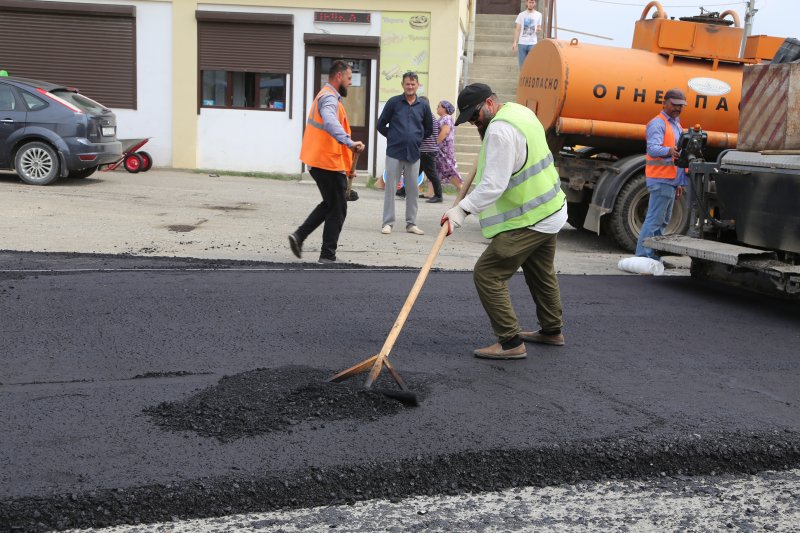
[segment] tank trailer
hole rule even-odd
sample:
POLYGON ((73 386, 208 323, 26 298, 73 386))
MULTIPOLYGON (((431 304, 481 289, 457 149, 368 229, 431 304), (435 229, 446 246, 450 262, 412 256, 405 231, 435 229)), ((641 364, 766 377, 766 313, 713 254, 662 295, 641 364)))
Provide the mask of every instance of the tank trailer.
MULTIPOLYGON (((708 13, 676 20, 668 17, 659 2, 653 0, 644 9, 636 25, 631 49, 549 39, 541 40, 529 54, 520 72, 516 101, 532 109, 545 127, 550 148, 554 155, 568 203, 569 221, 572 226, 610 235, 623 249, 633 250, 646 214, 649 195, 645 183, 646 124, 661 111, 665 92, 674 86, 685 91, 688 103, 681 116, 683 127, 701 124, 705 138, 705 157, 712 161, 723 151, 737 146, 743 66, 770 61, 785 39, 766 36, 748 36, 743 55, 740 51, 744 31, 735 12, 708 13)), ((667 234, 687 232, 690 221, 690 204, 685 194, 675 205, 667 234)))

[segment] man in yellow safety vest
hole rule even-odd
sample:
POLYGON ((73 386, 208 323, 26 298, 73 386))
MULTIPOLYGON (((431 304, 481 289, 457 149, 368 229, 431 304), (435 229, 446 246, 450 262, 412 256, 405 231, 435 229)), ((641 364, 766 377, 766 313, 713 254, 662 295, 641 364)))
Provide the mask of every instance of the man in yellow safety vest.
POLYGON ((557 234, 567 222, 566 200, 545 136, 544 128, 531 110, 516 103, 500 103, 491 88, 484 84, 476 83, 465 87, 458 96, 459 115, 455 126, 468 121, 477 126, 482 142, 474 183, 476 187, 457 205, 445 212, 441 224, 449 223, 449 233, 461 226, 468 214, 477 214, 483 235, 492 241, 474 266, 474 282, 481 302, 489 318, 498 343, 473 351, 476 357, 491 359, 521 359, 527 355, 524 341, 557 346, 564 345, 561 297, 554 265, 557 234), (538 331, 522 331, 511 303, 507 282, 521 266, 533 299, 540 327, 538 331))

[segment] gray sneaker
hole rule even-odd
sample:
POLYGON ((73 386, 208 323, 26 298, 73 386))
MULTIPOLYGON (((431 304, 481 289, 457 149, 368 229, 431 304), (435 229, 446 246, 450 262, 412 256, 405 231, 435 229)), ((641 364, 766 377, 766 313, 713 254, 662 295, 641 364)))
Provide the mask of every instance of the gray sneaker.
POLYGON ((415 225, 407 225, 406 230, 409 234, 410 233, 417 235, 424 235, 424 231, 419 228, 415 225))

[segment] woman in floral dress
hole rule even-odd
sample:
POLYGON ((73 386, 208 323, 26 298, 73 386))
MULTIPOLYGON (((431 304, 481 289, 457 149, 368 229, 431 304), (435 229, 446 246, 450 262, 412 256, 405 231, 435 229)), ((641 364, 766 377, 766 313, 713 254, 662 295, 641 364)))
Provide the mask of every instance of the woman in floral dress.
POLYGON ((439 125, 440 131, 437 139, 437 143, 439 147, 439 153, 436 160, 437 168, 437 172, 442 184, 451 183, 460 191, 463 181, 457 170, 457 164, 455 159, 454 138, 455 130, 452 115, 455 110, 454 106, 446 100, 442 100, 437 107, 437 112, 439 116, 439 125))

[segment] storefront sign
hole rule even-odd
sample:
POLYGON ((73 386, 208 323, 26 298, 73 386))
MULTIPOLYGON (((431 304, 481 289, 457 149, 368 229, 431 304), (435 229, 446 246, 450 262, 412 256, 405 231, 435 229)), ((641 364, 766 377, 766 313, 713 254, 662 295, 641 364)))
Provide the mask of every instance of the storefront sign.
POLYGON ((345 12, 323 11, 314 11, 314 22, 335 23, 344 23, 367 24, 371 24, 371 13, 361 12, 345 12))
POLYGON ((391 97, 402 93, 402 75, 409 71, 417 73, 420 85, 418 95, 427 95, 427 88, 429 76, 430 13, 396 12, 383 12, 381 30, 381 70, 379 74, 379 101, 385 102, 391 97))

